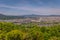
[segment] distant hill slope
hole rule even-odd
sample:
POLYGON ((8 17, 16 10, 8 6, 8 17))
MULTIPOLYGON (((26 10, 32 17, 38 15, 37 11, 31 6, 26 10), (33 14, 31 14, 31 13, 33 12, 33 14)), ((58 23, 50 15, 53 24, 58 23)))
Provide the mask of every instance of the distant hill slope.
POLYGON ((6 20, 10 19, 13 19, 24 18, 23 16, 11 16, 0 14, 0 19, 4 19, 2 20, 8 19, 6 20))
POLYGON ((0 19, 4 19, 2 20, 8 19, 6 20, 11 19, 18 19, 23 18, 21 19, 26 18, 31 18, 42 17, 60 17, 60 15, 27 15, 17 16, 13 16, 9 15, 11 16, 0 14, 0 19))

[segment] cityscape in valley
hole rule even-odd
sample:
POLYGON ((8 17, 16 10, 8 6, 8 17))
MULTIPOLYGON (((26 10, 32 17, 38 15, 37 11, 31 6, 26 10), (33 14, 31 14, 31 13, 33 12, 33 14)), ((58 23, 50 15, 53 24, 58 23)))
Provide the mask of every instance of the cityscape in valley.
POLYGON ((60 15, 33 15, 35 14, 31 15, 27 15, 17 16, 9 16, 1 14, 0 15, 0 22, 11 22, 15 24, 19 24, 19 25, 23 23, 32 23, 30 22, 35 23, 40 23, 40 24, 42 23, 45 24, 43 23, 48 24, 55 24, 60 23, 60 15))
POLYGON ((60 0, 0 0, 0 40, 60 40, 60 0))

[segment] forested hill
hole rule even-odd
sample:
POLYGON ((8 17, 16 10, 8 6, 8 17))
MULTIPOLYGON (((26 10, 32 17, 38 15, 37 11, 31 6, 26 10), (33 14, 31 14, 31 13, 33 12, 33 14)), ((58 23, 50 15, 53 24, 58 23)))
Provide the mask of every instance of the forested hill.
POLYGON ((42 17, 60 17, 60 15, 38 15, 32 14, 34 15, 24 15, 16 16, 6 15, 0 14, 0 19, 6 20, 7 19, 18 19, 23 18, 21 19, 27 18, 31 18, 42 17))
POLYGON ((9 15, 11 16, 0 14, 0 19, 6 20, 7 19, 13 19, 24 18, 24 16, 13 16, 9 15))

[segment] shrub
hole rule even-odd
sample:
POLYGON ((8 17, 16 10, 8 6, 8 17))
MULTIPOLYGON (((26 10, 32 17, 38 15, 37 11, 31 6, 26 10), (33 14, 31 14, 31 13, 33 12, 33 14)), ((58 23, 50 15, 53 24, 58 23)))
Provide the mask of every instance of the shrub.
POLYGON ((7 33, 6 40, 22 40, 23 34, 24 33, 19 30, 14 30, 12 31, 7 33))

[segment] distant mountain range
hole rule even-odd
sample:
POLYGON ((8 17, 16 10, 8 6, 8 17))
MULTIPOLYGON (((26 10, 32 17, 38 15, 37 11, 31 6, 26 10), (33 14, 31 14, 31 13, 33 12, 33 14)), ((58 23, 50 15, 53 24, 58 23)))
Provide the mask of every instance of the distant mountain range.
POLYGON ((11 16, 0 14, 0 19, 4 19, 2 20, 8 19, 6 20, 11 19, 18 19, 23 18, 21 19, 26 18, 30 18, 41 17, 60 17, 60 15, 34 15, 36 14, 29 15, 25 15, 17 16, 13 16, 9 15, 11 16))

